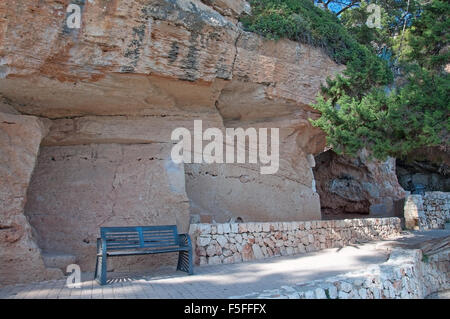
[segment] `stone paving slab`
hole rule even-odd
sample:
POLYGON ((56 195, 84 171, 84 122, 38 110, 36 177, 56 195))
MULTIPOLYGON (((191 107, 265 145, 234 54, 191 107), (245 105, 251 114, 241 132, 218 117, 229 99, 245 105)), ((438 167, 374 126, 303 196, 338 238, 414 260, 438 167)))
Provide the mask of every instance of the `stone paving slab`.
POLYGON ((304 282, 364 268, 370 265, 385 262, 388 256, 388 251, 377 249, 375 244, 363 244, 336 249, 328 249, 317 252, 287 257, 276 257, 268 259, 243 263, 196 267, 194 275, 190 276, 185 273, 171 269, 162 271, 156 274, 138 274, 108 273, 108 285, 101 286, 93 280, 93 273, 82 273, 82 288, 67 288, 65 280, 8 286, 0 289, 0 298, 12 298, 16 299, 33 298, 48 299, 109 298, 142 298, 187 299, 226 298, 231 296, 269 289, 274 289, 284 285, 290 285, 300 282, 304 282))
POLYGON ((0 288, 0 298, 22 299, 27 298, 54 299, 80 298, 95 299, 142 298, 161 299, 186 299, 227 298, 231 296, 243 295, 302 283, 363 269, 375 264, 381 264, 387 260, 391 248, 397 245, 405 246, 422 241, 449 235, 449 230, 442 231, 405 233, 403 237, 395 241, 381 241, 330 249, 304 254, 285 257, 275 257, 267 259, 243 263, 196 267, 194 275, 190 276, 185 273, 169 269, 150 274, 108 273, 109 285, 101 286, 93 280, 93 273, 82 273, 82 288, 67 288, 65 280, 50 281, 46 282, 8 286, 0 288))

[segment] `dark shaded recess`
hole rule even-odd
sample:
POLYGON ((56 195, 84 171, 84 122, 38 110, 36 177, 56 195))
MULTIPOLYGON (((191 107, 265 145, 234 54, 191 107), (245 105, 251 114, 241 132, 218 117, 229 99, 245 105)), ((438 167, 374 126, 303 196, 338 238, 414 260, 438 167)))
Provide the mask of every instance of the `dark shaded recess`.
POLYGON ((369 174, 364 166, 356 158, 351 162, 343 161, 339 161, 339 156, 331 150, 329 150, 320 154, 315 157, 316 165, 313 169, 317 191, 320 196, 322 219, 331 219, 360 218, 369 217, 370 202, 363 196, 364 191, 361 186, 362 175, 369 174))
POLYGON ((406 191, 413 191, 415 186, 419 184, 424 186, 425 191, 437 191, 450 192, 450 167, 444 163, 438 163, 427 160, 412 160, 412 161, 397 159, 396 162, 396 172, 399 183, 406 191))

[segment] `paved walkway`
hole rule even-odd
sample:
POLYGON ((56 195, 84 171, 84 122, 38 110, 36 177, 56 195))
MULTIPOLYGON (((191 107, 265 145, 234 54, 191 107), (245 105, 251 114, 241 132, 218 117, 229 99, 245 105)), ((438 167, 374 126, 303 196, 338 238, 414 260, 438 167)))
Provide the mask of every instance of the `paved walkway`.
POLYGON ((184 273, 171 270, 151 275, 108 274, 111 278, 107 286, 101 286, 94 281, 92 274, 84 273, 81 288, 67 288, 64 280, 52 281, 33 284, 9 286, 0 289, 0 298, 119 298, 186 298, 193 299, 216 298, 228 298, 234 296, 239 296, 268 289, 273 289, 336 275, 365 268, 370 265, 382 263, 387 260, 390 248, 394 245, 408 245, 415 242, 442 236, 450 234, 447 230, 431 234, 418 233, 405 235, 401 240, 375 242, 335 249, 328 249, 317 252, 287 257, 278 257, 257 261, 235 264, 195 267, 195 275, 189 276, 184 273))

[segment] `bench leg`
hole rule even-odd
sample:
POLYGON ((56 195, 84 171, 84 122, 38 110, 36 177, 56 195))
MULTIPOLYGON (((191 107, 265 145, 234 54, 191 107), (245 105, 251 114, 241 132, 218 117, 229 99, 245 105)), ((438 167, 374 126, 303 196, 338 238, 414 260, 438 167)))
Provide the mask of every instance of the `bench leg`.
POLYGON ((97 256, 96 266, 95 273, 95 280, 99 282, 102 285, 106 285, 107 281, 107 257, 105 256, 97 256))
POLYGON ((185 271, 186 272, 190 275, 194 274, 193 273, 193 264, 192 251, 190 250, 188 251, 180 251, 179 254, 177 270, 185 271))
POLYGON ((94 279, 97 280, 98 276, 98 269, 99 261, 99 257, 97 254, 96 260, 95 271, 94 275, 94 279))

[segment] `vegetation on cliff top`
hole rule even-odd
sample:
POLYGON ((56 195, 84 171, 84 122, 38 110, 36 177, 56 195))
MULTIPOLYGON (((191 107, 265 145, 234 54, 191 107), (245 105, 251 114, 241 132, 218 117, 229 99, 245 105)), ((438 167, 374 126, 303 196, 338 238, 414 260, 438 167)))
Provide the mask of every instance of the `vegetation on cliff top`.
MULTIPOLYGON (((327 142, 336 152, 354 155, 360 148, 367 148, 380 160, 387 156, 404 157, 423 146, 448 145, 450 94, 450 79, 444 68, 449 62, 449 21, 450 3, 440 0, 435 0, 423 5, 417 0, 390 0, 370 1, 381 5, 381 28, 368 28, 366 22, 369 14, 366 10, 369 1, 350 1, 355 7, 349 8, 337 18, 333 11, 315 6, 311 0, 252 0, 253 15, 242 19, 245 28, 272 39, 287 38, 323 48, 337 63, 346 63, 346 70, 334 79, 328 79, 314 106, 323 115, 312 124, 319 127, 327 133, 327 142)), ((334 1, 326 1, 327 6, 334 1)))

